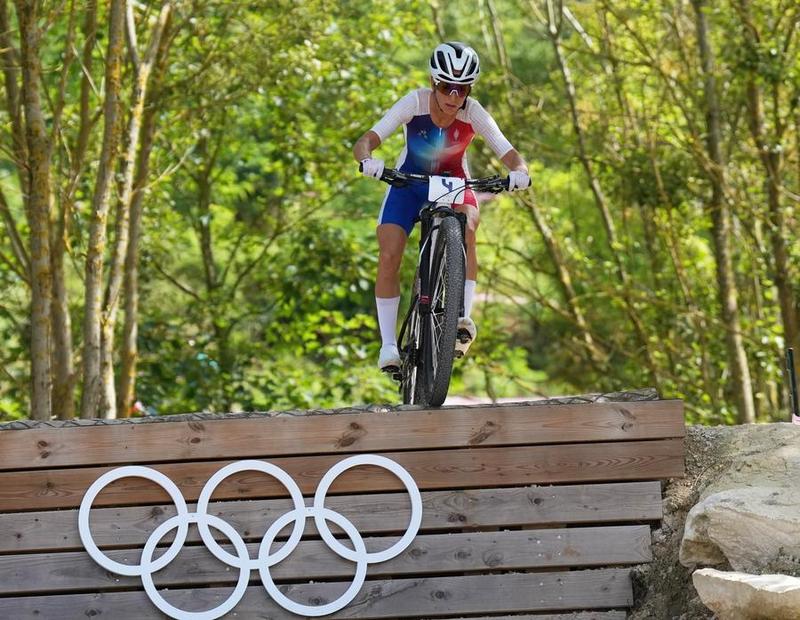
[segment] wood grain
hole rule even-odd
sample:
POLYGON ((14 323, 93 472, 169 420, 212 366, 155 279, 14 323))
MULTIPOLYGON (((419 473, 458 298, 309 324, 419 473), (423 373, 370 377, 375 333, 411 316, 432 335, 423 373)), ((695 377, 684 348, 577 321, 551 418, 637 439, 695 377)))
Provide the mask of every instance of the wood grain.
MULTIPOLYGON (((517 526, 532 527, 553 524, 582 524, 633 521, 656 521, 662 519, 661 486, 657 481, 644 482, 435 491, 423 492, 422 532, 517 526)), ((28 513, 0 514, 0 554, 82 549, 77 529, 77 509, 28 513)), ((175 514, 174 506, 164 505, 118 508, 95 508, 91 514, 92 534, 97 544, 104 548, 140 547, 160 523, 175 514)), ((364 534, 399 532, 407 526, 410 512, 408 495, 403 492, 386 494, 333 496, 326 501, 326 506, 344 515, 364 534)), ((253 541, 261 538, 270 524, 291 508, 291 502, 285 499, 249 501, 211 502, 209 511, 231 523, 246 540, 253 541)), ((200 541, 196 528, 190 528, 188 542, 200 541)), ((316 532, 313 522, 309 520, 306 532, 312 537, 316 532)))
MULTIPOLYGON (((628 569, 602 569, 548 573, 516 573, 367 581, 357 596, 345 609, 325 617, 334 619, 347 618, 377 619, 382 618, 420 618, 427 616, 545 611, 605 609, 631 606, 633 600, 628 569)), ((162 617, 142 591, 0 598, 0 617, 18 620, 38 620, 56 618, 108 617, 117 620, 143 620, 162 617)), ((186 610, 197 611, 219 605, 230 593, 232 588, 204 588, 189 590, 171 590, 164 595, 170 603, 186 610)), ((287 614, 266 596, 263 586, 251 586, 234 610, 236 617, 245 619, 286 618, 287 614)), ((281 591, 291 599, 304 604, 320 604, 338 597, 348 585, 340 583, 284 585, 281 591)))
MULTIPOLYGON (((369 566, 368 577, 403 577, 434 574, 458 574, 466 572, 625 565, 651 561, 649 526, 615 526, 560 529, 421 535, 400 555, 390 560, 369 566)), ((0 561, 0 595, 72 592, 95 592, 139 588, 142 580, 110 573, 94 562, 86 552, 73 552, 1 556, 0 561)), ((240 571, 217 560, 204 545, 185 545, 176 559, 156 575, 155 582, 161 587, 175 588, 196 586, 210 583, 235 586, 240 571)), ((270 569, 275 581, 348 579, 353 575, 355 565, 337 555, 321 540, 301 541, 288 558, 270 569)), ((140 548, 105 552, 107 556, 118 563, 137 564, 142 556, 140 548)), ((387 550, 400 536, 365 538, 367 551, 387 550)), ((250 558, 258 558, 259 543, 249 543, 248 548, 250 558)), ((256 584, 259 576, 253 571, 250 582, 256 584)))
MULTIPOLYGON (((397 462, 409 472, 422 490, 524 485, 550 483, 663 479, 683 475, 684 468, 683 439, 648 441, 506 447, 436 451, 397 452, 383 454, 397 462)), ((77 507, 88 488, 109 467, 91 467, 71 470, 63 469, 0 473, 0 512, 77 507)), ((229 478, 219 486, 212 497, 217 499, 269 498, 289 495, 279 482, 259 472, 243 472, 229 478)), ((96 506, 129 505, 164 502, 168 499, 166 492, 152 482, 139 478, 126 478, 110 485, 97 497, 96 506)), ((196 500, 206 480, 229 460, 161 464, 153 466, 177 484, 187 502, 196 500)), ((394 491, 402 489, 402 484, 394 475, 383 469, 369 466, 348 470, 332 484, 331 493, 394 491)), ((304 494, 312 494, 324 473, 342 458, 339 454, 271 459, 272 463, 284 469, 297 483, 304 494)))
MULTIPOLYGON (((622 620, 633 599, 628 566, 652 560, 649 523, 662 519, 661 480, 683 475, 685 426, 681 401, 445 408, 433 411, 373 412, 102 425, 0 432, 0 618, 28 619, 106 617, 122 620, 163 618, 145 595, 140 579, 109 574, 87 555, 77 533, 77 509, 88 487, 102 474, 123 464, 147 465, 167 475, 179 488, 191 511, 207 479, 226 464, 248 458, 268 461, 282 468, 298 485, 308 506, 323 474, 347 455, 371 452, 394 459, 410 473, 422 492, 423 518, 420 531, 410 547, 391 561, 368 566, 368 579, 353 604, 329 618, 467 618, 487 620, 622 620)), ((129 477, 109 485, 96 499, 91 515, 92 536, 111 558, 136 563, 149 534, 176 512, 166 493, 151 481, 129 477)), ((352 521, 372 551, 388 548, 406 529, 410 512, 408 495, 399 480, 384 469, 367 466, 347 471, 334 482, 324 504, 352 521)), ((230 477, 216 489, 209 511, 230 523, 245 540, 251 557, 256 557, 261 538, 271 523, 291 509, 287 491, 272 477, 249 470, 230 477)), ((154 578, 168 601, 191 612, 215 607, 231 593, 239 571, 213 558, 192 525, 187 542, 175 560, 154 578)), ((348 586, 355 567, 322 543, 311 519, 298 548, 272 571, 284 594, 303 604, 320 604, 338 597, 348 586)), ((288 614, 270 600, 254 571, 245 597, 230 615, 240 619, 288 618, 288 614)))
POLYGON ((573 405, 534 405, 462 408, 420 411, 270 417, 202 421, 117 424, 102 426, 0 431, 0 470, 52 468, 66 466, 131 463, 139 464, 226 458, 269 458, 302 454, 372 452, 402 449, 409 450, 502 445, 573 443, 588 441, 623 441, 685 437, 682 400, 666 400, 619 403, 597 403, 573 405))

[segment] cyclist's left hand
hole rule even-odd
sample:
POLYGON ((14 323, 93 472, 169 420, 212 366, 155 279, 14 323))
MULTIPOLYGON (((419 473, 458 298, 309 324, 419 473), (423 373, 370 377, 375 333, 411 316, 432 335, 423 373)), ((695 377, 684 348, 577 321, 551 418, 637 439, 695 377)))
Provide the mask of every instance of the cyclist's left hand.
POLYGON ((509 174, 509 182, 508 191, 515 191, 528 188, 531 184, 531 180, 527 172, 517 171, 511 171, 509 174))

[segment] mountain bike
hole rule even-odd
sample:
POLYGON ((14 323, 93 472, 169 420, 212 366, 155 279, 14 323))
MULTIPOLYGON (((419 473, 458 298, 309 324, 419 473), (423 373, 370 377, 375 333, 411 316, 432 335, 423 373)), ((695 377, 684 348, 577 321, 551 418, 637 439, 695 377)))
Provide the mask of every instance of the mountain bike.
POLYGON ((426 406, 440 406, 447 396, 456 349, 456 338, 469 338, 468 334, 458 335, 458 318, 463 315, 463 298, 466 264, 465 228, 466 216, 453 209, 468 188, 475 191, 497 193, 508 189, 508 179, 497 176, 475 179, 407 173, 392 169, 385 169, 381 180, 393 186, 400 187, 415 183, 428 183, 428 201, 415 221, 421 222, 418 262, 412 288, 412 299, 401 328, 398 343, 401 365, 392 377, 399 382, 399 389, 405 404, 420 404, 426 406))

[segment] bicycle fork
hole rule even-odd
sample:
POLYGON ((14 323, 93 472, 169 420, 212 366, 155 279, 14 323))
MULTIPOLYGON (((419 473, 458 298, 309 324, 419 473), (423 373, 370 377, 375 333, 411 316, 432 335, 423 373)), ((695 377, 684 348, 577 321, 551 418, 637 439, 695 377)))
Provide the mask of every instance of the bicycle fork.
MULTIPOLYGON (((431 275, 440 226, 439 222, 445 217, 450 217, 454 215, 440 216, 434 213, 430 213, 421 217, 421 235, 419 257, 419 294, 420 314, 425 315, 430 313, 432 300, 430 287, 431 275)), ((466 215, 460 212, 453 212, 459 223, 462 243, 462 253, 465 266, 467 261, 466 246, 466 215)), ((460 304, 460 316, 464 316, 464 301, 462 293, 460 304)))

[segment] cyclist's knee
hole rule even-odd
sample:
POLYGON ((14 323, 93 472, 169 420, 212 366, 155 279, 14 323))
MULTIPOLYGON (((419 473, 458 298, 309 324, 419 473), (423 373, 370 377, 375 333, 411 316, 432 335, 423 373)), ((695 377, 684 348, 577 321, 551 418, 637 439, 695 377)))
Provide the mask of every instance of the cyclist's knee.
POLYGON ((402 249, 392 248, 381 248, 379 255, 378 266, 378 270, 383 273, 395 273, 399 271, 403 255, 402 249))

